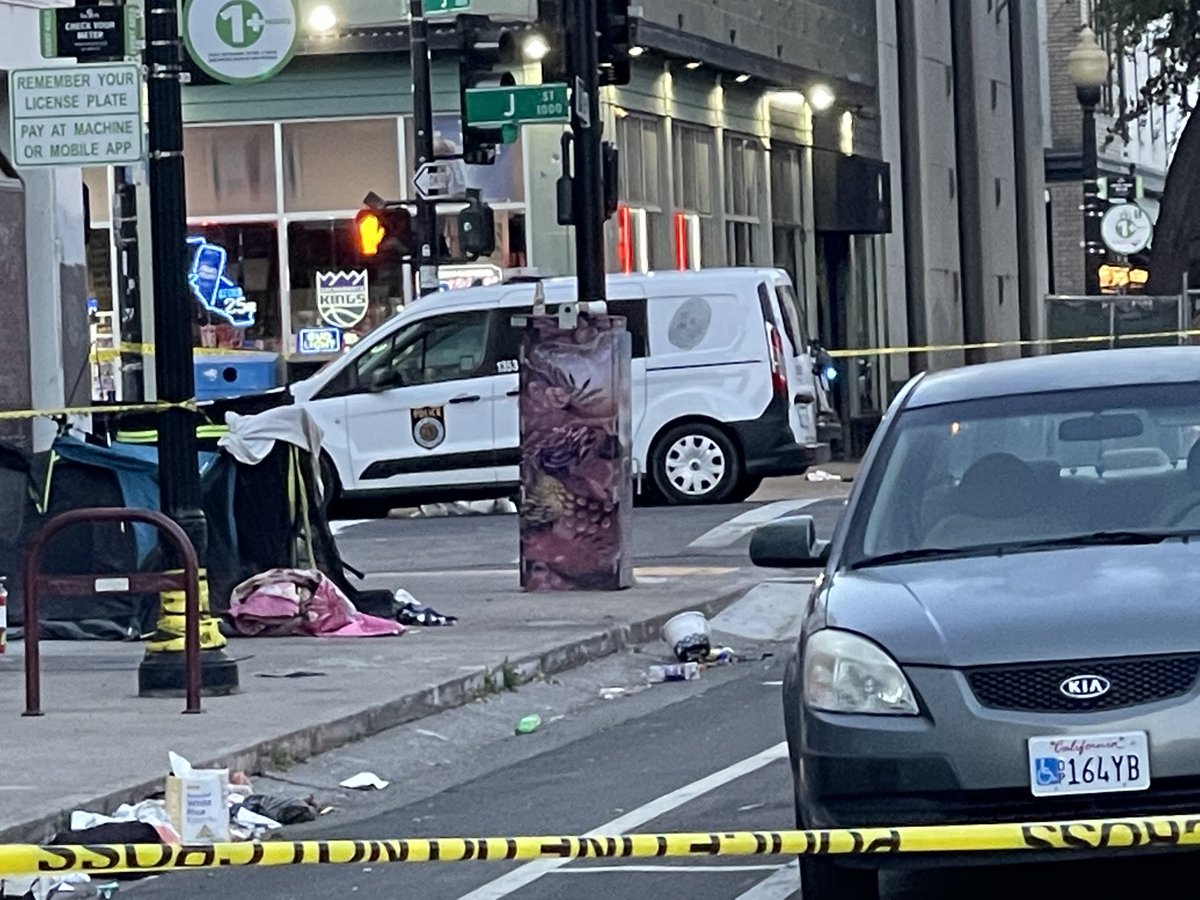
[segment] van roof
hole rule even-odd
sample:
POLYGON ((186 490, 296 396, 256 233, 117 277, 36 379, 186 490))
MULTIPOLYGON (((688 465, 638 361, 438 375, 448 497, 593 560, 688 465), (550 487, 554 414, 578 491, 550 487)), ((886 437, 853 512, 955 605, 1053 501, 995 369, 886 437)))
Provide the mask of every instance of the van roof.
MULTIPOLYGON (((662 290, 697 290, 697 282, 707 282, 707 287, 716 288, 720 285, 736 286, 749 282, 755 284, 765 280, 778 284, 789 279, 782 269, 750 267, 707 268, 699 271, 664 271, 641 274, 609 274, 606 279, 609 299, 618 300, 648 297, 662 290)), ((534 300, 537 283, 515 282, 448 291, 430 295, 414 303, 423 309, 447 309, 530 305, 534 300)), ((550 277, 540 281, 547 303, 567 302, 574 298, 576 277, 550 277)))

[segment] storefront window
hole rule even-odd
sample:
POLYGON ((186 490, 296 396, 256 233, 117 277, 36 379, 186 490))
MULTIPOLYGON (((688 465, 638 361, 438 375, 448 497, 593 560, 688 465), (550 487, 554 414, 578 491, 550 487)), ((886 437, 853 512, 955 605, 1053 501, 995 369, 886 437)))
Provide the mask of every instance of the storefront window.
POLYGON ((763 150, 760 142, 753 138, 730 135, 725 139, 725 190, 727 230, 726 237, 728 259, 731 265, 748 265, 756 262, 755 253, 760 223, 760 195, 763 173, 763 150))
POLYGON ((665 163, 662 153, 662 122, 657 118, 626 113, 616 119, 616 139, 619 155, 619 195, 622 202, 637 210, 645 211, 644 229, 640 224, 634 236, 635 243, 645 240, 647 247, 637 246, 634 251, 634 259, 643 260, 653 269, 668 269, 674 267, 674 250, 664 210, 664 184, 661 176, 665 163))
POLYGON ((677 123, 673 128, 674 146, 674 170, 675 202, 677 210, 698 216, 700 223, 702 265, 709 266, 720 265, 724 259, 724 244, 715 215, 720 174, 717 170, 716 139, 713 129, 677 123))
POLYGON ((290 277, 291 328, 296 344, 288 349, 290 353, 317 354, 322 351, 320 345, 305 344, 309 329, 338 329, 339 346, 349 346, 392 315, 403 301, 403 270, 400 265, 386 264, 373 260, 362 262, 354 245, 353 222, 347 218, 289 223, 287 231, 290 277))
POLYGON ((189 225, 189 257, 204 273, 198 285, 193 287, 194 337, 196 347, 280 351, 282 347, 282 325, 280 305, 277 228, 273 223, 202 223, 189 225), (242 295, 235 304, 227 301, 211 302, 215 294, 210 285, 223 286, 221 296, 236 295, 239 287, 242 295))
POLYGON ((788 272, 802 297, 805 295, 803 260, 804 233, 803 228, 801 182, 802 150, 798 147, 776 144, 771 149, 771 189, 773 229, 774 265, 788 272))
POLYGON ((284 203, 287 212, 357 209, 368 192, 373 191, 387 199, 400 199, 404 193, 400 187, 397 119, 342 120, 282 124, 284 203))
MULTIPOLYGON (((451 161, 450 193, 458 195, 464 194, 466 189, 478 189, 483 200, 493 204, 520 203, 525 202, 523 155, 522 141, 519 137, 515 143, 498 145, 496 159, 494 165, 465 165, 461 160, 451 161)), ((454 156, 462 153, 461 121, 457 115, 436 115, 434 119, 434 150, 437 157, 454 156)), ((409 158, 405 171, 411 171, 415 164, 413 124, 410 118, 405 120, 406 138, 409 158)))
POLYGON ((274 127, 268 124, 252 125, 188 127, 184 133, 184 144, 188 210, 190 216, 218 216, 275 213, 277 209, 274 146, 274 127))

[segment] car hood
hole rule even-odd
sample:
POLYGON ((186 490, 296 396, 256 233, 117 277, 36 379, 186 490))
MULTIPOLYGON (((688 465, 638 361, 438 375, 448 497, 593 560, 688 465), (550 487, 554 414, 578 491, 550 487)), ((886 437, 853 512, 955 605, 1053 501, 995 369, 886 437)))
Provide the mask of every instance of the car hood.
POLYGON ((840 572, 830 578, 824 591, 827 625, 861 633, 879 642, 901 663, 960 667, 1004 663, 1200 651, 1200 540, 1185 544, 1176 540, 1154 545, 1089 547, 898 564, 840 572))

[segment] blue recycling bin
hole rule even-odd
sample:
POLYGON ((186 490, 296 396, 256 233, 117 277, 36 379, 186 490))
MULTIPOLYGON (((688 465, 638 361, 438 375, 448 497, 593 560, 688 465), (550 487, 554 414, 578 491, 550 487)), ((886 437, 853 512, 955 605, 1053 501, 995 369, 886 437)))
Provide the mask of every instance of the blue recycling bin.
POLYGON ((231 398, 267 391, 278 386, 279 354, 261 351, 223 351, 219 353, 207 353, 200 348, 194 351, 195 379, 195 395, 197 400, 207 400, 231 398))

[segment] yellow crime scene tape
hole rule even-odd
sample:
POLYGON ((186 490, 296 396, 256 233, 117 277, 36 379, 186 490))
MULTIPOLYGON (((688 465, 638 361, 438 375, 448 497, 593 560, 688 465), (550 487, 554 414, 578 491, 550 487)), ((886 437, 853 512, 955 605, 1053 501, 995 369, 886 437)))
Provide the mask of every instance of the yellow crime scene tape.
POLYGON ((1200 814, 1054 822, 885 827, 807 831, 635 834, 608 836, 547 836, 230 843, 203 845, 0 845, 0 876, 39 875, 68 872, 149 872, 237 867, 271 867, 314 864, 342 865, 396 863, 662 858, 729 856, 860 855, 1092 850, 1200 846, 1200 814))
POLYGON ((83 406, 52 408, 37 410, 0 410, 0 420, 18 420, 45 417, 49 418, 83 416, 106 413, 163 412, 172 409, 184 409, 197 412, 200 408, 195 400, 178 402, 169 402, 163 401, 151 403, 105 405, 101 406, 83 406))

